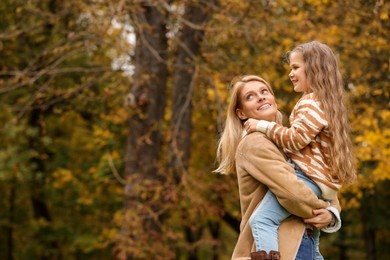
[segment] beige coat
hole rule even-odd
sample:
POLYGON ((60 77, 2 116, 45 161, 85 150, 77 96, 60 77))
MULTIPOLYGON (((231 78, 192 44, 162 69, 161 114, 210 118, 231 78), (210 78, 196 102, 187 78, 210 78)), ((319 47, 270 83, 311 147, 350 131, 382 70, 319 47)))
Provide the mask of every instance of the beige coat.
MULTIPOLYGON (((327 203, 318 199, 312 190, 305 185, 303 181, 298 180, 293 169, 286 161, 283 153, 276 147, 274 143, 263 134, 259 132, 255 132, 244 137, 239 144, 236 153, 236 166, 240 197, 240 201, 242 218, 240 226, 240 232, 237 243, 233 252, 232 259, 250 259, 250 252, 255 251, 254 241, 249 223, 249 219, 255 209, 259 204, 267 191, 269 187, 276 196, 283 207, 291 213, 297 216, 305 218, 313 217, 312 210, 314 209, 327 207, 327 203)), ((279 231, 279 250, 283 260, 295 259, 296 254, 304 232, 305 226, 301 219, 294 216, 292 216, 282 222, 279 231)), ((337 199, 333 204, 340 210, 337 199)))

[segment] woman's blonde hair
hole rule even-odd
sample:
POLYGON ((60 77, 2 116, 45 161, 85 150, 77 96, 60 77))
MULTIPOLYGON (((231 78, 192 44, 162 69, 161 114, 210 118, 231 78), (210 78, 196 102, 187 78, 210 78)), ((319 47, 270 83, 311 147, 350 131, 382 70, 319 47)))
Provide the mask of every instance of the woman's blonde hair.
MULTIPOLYGON (((235 157, 236 149, 243 135, 243 121, 237 116, 236 111, 237 108, 242 108, 241 99, 241 92, 243 88, 248 82, 257 81, 263 83, 274 97, 273 91, 269 83, 260 77, 253 75, 246 75, 244 76, 240 76, 233 79, 230 85, 230 97, 224 129, 218 144, 216 160, 219 164, 218 168, 214 172, 223 174, 227 174, 236 172, 235 165, 235 157)), ((281 123, 282 121, 282 114, 278 111, 276 118, 276 122, 281 123)))
POLYGON ((331 165, 332 175, 335 176, 344 183, 352 183, 356 176, 354 166, 354 159, 352 142, 350 136, 351 131, 347 111, 345 104, 345 96, 342 77, 339 68, 337 59, 330 47, 325 44, 316 41, 312 41, 298 46, 289 53, 301 53, 305 64, 305 71, 310 91, 314 93, 319 100, 326 115, 329 123, 329 128, 331 143, 330 149, 331 153, 331 165))

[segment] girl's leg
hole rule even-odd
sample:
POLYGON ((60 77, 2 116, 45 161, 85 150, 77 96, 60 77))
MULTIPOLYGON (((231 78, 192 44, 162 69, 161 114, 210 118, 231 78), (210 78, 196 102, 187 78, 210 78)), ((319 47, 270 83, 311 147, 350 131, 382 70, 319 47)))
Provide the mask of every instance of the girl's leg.
POLYGON ((301 179, 306 185, 307 186, 311 189, 312 189, 315 194, 320 198, 322 197, 322 193, 318 185, 311 179, 303 173, 302 172, 301 170, 295 170, 296 176, 297 174, 298 179, 301 179))
POLYGON ((271 250, 278 251, 278 228, 281 221, 288 217, 291 214, 283 208, 279 203, 276 198, 274 194, 269 190, 264 197, 261 203, 253 213, 249 221, 252 231, 256 246, 256 251, 265 250, 268 254, 271 250))

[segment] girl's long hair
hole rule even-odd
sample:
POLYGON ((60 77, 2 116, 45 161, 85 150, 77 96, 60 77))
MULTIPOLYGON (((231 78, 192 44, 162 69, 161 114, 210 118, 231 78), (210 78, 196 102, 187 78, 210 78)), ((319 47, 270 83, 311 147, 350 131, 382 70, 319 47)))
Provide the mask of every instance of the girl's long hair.
MULTIPOLYGON (((236 108, 242 108, 240 100, 241 96, 241 92, 246 83, 254 81, 258 81, 266 85, 271 94, 274 95, 273 91, 271 87, 268 82, 261 78, 257 76, 253 75, 245 75, 233 79, 230 85, 230 97, 224 129, 218 143, 217 154, 216 159, 219 164, 218 168, 214 172, 223 174, 236 173, 235 164, 235 155, 237 147, 242 137, 243 133, 243 123, 236 114, 236 108)), ((276 118, 276 122, 281 123, 282 121, 282 114, 278 111, 276 118)))
POLYGON ((298 46, 289 53, 298 52, 302 54, 305 65, 305 72, 310 90, 317 96, 328 119, 331 144, 330 148, 331 156, 330 160, 331 164, 332 175, 335 176, 344 183, 352 183, 356 177, 354 165, 354 158, 352 142, 350 137, 351 131, 347 110, 345 104, 345 96, 342 77, 339 68, 337 58, 331 49, 325 44, 316 41, 312 41, 298 46))

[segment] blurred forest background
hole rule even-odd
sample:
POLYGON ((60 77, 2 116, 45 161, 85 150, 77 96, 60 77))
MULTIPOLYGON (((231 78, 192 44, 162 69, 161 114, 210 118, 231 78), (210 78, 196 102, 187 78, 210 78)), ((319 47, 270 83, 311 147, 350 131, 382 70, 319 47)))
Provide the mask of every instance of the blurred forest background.
POLYGON ((298 44, 313 40, 327 43, 338 54, 348 94, 354 144, 356 149, 358 180, 352 185, 343 189, 341 196, 343 227, 337 234, 322 234, 321 249, 326 259, 390 259, 390 158, 389 59, 390 2, 383 0, 296 0, 165 0, 144 1, 134 0, 2 0, 0 6, 0 209, 0 259, 230 259, 238 234, 240 214, 236 177, 214 174, 216 144, 224 121, 228 95, 228 84, 235 75, 257 74, 268 80, 275 89, 278 105, 287 116, 300 95, 293 92, 288 76, 288 66, 284 61, 284 54, 298 44))

